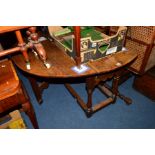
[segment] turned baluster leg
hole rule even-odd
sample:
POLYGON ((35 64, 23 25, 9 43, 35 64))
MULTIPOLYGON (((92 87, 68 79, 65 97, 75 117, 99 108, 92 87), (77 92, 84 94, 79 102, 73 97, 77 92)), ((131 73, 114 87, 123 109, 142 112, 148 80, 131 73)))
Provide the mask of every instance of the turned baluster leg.
POLYGON ((115 97, 119 94, 118 89, 119 82, 120 78, 119 76, 114 76, 112 84, 112 91, 115 96, 115 97))
POLYGON ((94 84, 92 78, 88 78, 86 81, 86 88, 88 96, 87 104, 87 108, 86 113, 87 117, 91 117, 92 113, 93 113, 92 106, 92 96, 94 88, 94 84))
POLYGON ((18 46, 21 47, 21 51, 24 57, 26 64, 26 68, 29 69, 30 69, 30 65, 29 58, 27 53, 27 49, 25 45, 26 45, 22 37, 20 30, 19 30, 15 31, 15 32, 18 42, 18 46))
POLYGON ((30 102, 28 101, 26 102, 23 104, 22 103, 22 107, 24 111, 27 115, 31 121, 31 123, 32 123, 34 128, 37 129, 39 128, 36 117, 34 110, 30 102))
MULTIPOLYGON (((119 97, 127 103, 125 104, 131 104, 132 102, 133 101, 129 98, 121 94, 120 93, 118 90, 119 80, 120 82, 120 77, 121 76, 118 75, 114 76, 112 87, 112 91, 115 96, 115 100, 117 95, 119 97)), ((114 103, 114 102, 113 101, 113 103, 114 103)))
POLYGON ((79 68, 81 64, 80 48, 80 37, 81 39, 80 32, 80 26, 74 26, 73 29, 74 27, 74 32, 75 40, 74 38, 75 43, 74 41, 76 55, 75 58, 76 64, 79 68))

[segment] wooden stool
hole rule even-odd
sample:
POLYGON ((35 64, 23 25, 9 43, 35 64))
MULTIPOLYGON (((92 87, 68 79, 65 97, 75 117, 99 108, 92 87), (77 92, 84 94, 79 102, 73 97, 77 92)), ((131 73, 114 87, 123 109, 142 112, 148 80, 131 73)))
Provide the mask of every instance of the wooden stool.
POLYGON ((7 113, 16 109, 19 109, 24 111, 28 116, 32 123, 34 127, 34 128, 38 128, 38 124, 36 118, 35 113, 31 104, 28 96, 20 80, 19 80, 15 70, 11 61, 6 59, 2 61, 0 61, 0 116, 1 116, 7 113))

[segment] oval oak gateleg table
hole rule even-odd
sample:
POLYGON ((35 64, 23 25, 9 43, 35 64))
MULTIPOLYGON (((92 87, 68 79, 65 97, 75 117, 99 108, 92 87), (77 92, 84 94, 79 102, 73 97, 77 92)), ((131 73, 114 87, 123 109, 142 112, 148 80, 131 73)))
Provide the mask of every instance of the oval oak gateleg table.
POLYGON ((118 89, 118 85, 120 78, 127 69, 130 64, 136 59, 137 55, 131 51, 121 51, 111 55, 105 57, 95 61, 91 61, 86 64, 84 64, 90 68, 85 72, 80 74, 75 72, 71 68, 75 66, 75 61, 69 57, 66 53, 58 48, 55 43, 48 40, 42 42, 47 54, 48 59, 51 64, 51 68, 47 69, 41 62, 39 59, 36 59, 34 53, 29 53, 30 60, 31 64, 31 70, 27 70, 24 64, 26 64, 22 58, 21 54, 18 54, 12 57, 14 62, 21 70, 25 72, 30 82, 36 97, 39 103, 42 101, 42 97, 41 93, 44 88, 47 88, 48 84, 45 82, 38 86, 36 79, 37 77, 47 79, 45 78, 52 79, 62 79, 64 84, 68 91, 72 94, 74 98, 76 98, 78 103, 84 111, 89 118, 94 112, 95 112, 111 103, 115 103, 117 96, 124 100, 129 105, 132 101, 131 99, 121 94, 118 89), (67 81, 67 79, 78 79, 83 78, 85 82, 87 93, 87 103, 84 102, 80 96, 67 81), (92 100, 92 94, 96 86, 107 96, 107 99, 97 104, 93 105, 92 100), (109 86, 105 81, 112 78, 112 86, 109 86))

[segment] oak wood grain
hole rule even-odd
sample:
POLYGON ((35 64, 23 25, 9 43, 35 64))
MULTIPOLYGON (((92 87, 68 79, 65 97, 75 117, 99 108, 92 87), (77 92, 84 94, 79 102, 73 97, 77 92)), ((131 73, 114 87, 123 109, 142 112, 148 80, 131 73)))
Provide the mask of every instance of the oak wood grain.
POLYGON ((30 27, 31 26, 0 26, 0 34, 4 33, 18 30, 30 27))
POLYGON ((14 62, 19 68, 25 72, 30 73, 30 74, 42 77, 53 78, 60 78, 77 77, 81 77, 93 75, 98 75, 98 74, 110 72, 127 65, 137 57, 137 54, 136 54, 131 51, 127 51, 123 52, 121 51, 117 53, 108 56, 92 62, 89 62, 85 65, 91 68, 87 71, 81 74, 79 74, 75 72, 71 69, 72 67, 76 66, 76 64, 74 60, 69 57, 66 53, 58 48, 54 43, 47 40, 43 42, 42 42, 47 54, 48 60, 51 64, 52 65, 50 69, 47 69, 42 62, 38 59, 37 59, 33 53, 29 51, 28 55, 29 55, 31 66, 31 70, 26 69, 24 60, 21 54, 16 55, 12 58, 14 62), (118 63, 122 65, 119 66, 118 63))

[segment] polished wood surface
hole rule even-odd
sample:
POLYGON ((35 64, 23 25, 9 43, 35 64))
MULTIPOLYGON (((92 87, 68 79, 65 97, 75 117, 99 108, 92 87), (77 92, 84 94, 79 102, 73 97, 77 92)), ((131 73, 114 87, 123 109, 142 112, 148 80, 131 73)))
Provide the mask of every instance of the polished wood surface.
POLYGON ((0 100, 4 100, 3 99, 15 94, 17 92, 19 83, 19 80, 17 76, 14 68, 11 62, 6 60, 2 60, 4 61, 0 61, 0 100), (9 90, 9 94, 8 92, 9 90))
POLYGON ((4 33, 12 31, 15 32, 15 33, 18 43, 17 47, 8 49, 6 50, 2 50, 0 53, 0 57, 8 55, 13 53, 20 52, 22 53, 25 63, 25 65, 27 69, 31 69, 31 65, 29 61, 29 57, 26 50, 31 49, 31 51, 35 52, 41 60, 44 65, 48 68, 50 67, 50 63, 49 65, 46 61, 47 60, 46 51, 45 52, 44 48, 38 39, 38 34, 36 32, 37 27, 23 26, 1 26, 0 29, 0 33, 4 33), (28 38, 28 43, 24 42, 24 40, 23 38, 20 30, 27 28, 28 28, 27 32, 28 38))
POLYGON ((36 118, 32 105, 30 102, 29 98, 21 82, 18 77, 14 68, 12 62, 5 59, 6 60, 0 61, 0 117, 9 112, 18 109, 23 110, 28 116, 30 119, 34 127, 34 128, 38 128, 38 124, 36 118))
POLYGON ((20 52, 23 54, 24 60, 26 63, 29 63, 29 59, 28 57, 26 43, 25 43, 21 33, 20 30, 26 28, 28 28, 28 26, 0 26, 0 34, 13 31, 14 32, 15 32, 17 40, 18 40, 18 46, 14 48, 12 48, 5 50, 1 51, 0 56, 0 57, 8 55, 13 53, 20 52))
POLYGON ((0 26, 0 34, 3 33, 14 31, 26 28, 31 27, 29 26, 0 26))
POLYGON ((36 76, 43 78, 41 79, 50 78, 55 78, 66 79, 67 81, 62 81, 67 89, 71 94, 77 101, 80 106, 84 111, 89 118, 93 113, 110 104, 115 102, 117 97, 119 97, 124 100, 127 104, 131 104, 132 100, 121 94, 118 89, 120 78, 126 70, 126 69, 137 56, 136 54, 130 51, 120 52, 116 53, 95 61, 91 61, 86 64, 89 68, 89 70, 81 74, 76 73, 71 69, 78 64, 72 59, 63 51, 58 48, 53 42, 47 40, 43 42, 43 43, 51 65, 52 65, 50 69, 48 69, 31 53, 29 53, 30 61, 32 65, 31 70, 27 70, 22 59, 21 54, 19 54, 13 57, 13 60, 18 67, 22 70, 29 74, 26 74, 29 80, 39 103, 41 103, 42 99, 42 95, 41 94, 43 89, 47 87, 48 83, 45 87, 40 87, 37 83, 36 76), (66 78, 79 78, 84 78, 85 80, 87 95, 87 102, 85 103, 78 93, 74 89, 68 82, 66 78), (107 99, 97 104, 93 105, 92 101, 93 92, 97 86, 107 97, 107 99), (108 80, 113 78, 112 85, 111 87, 104 83, 108 80))
POLYGON ((80 55, 81 45, 80 41, 81 37, 80 30, 80 26, 74 26, 74 35, 75 37, 74 42, 76 54, 75 58, 76 64, 78 67, 79 67, 81 63, 81 59, 80 55))
POLYGON ((74 60, 70 58, 67 54, 58 48, 54 43, 47 40, 43 42, 42 42, 47 54, 49 62, 51 63, 51 68, 47 69, 41 62, 38 58, 37 60, 35 56, 33 53, 29 53, 29 55, 31 66, 31 70, 27 70, 23 59, 20 53, 16 55, 12 58, 16 65, 22 70, 33 75, 50 78, 61 78, 78 77, 82 77, 86 76, 97 75, 103 73, 107 73, 118 69, 119 68, 123 67, 128 64, 132 62, 137 56, 137 55, 131 51, 121 52, 116 53, 103 58, 96 61, 90 62, 85 65, 91 68, 87 71, 81 74, 79 74, 75 72, 71 69, 72 67, 76 66, 76 64, 74 60))

